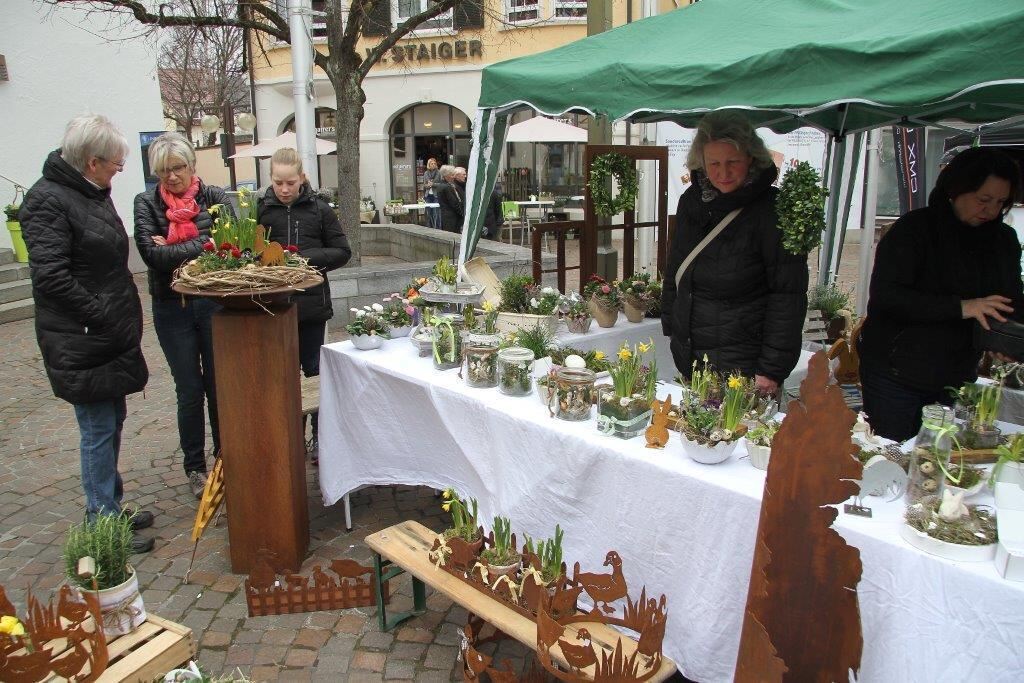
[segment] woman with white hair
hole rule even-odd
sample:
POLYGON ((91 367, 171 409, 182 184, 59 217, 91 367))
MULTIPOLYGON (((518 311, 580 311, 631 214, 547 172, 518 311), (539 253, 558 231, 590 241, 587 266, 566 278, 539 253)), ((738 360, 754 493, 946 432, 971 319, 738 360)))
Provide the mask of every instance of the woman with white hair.
MULTIPOLYGON (((144 390, 149 374, 141 349, 142 311, 139 295, 128 266, 129 238, 110 198, 111 179, 124 168, 129 146, 124 136, 107 118, 97 115, 78 116, 68 124, 60 149, 50 153, 43 167, 43 177, 30 188, 20 213, 23 231, 29 252, 37 338, 54 395, 72 404, 80 428, 81 474, 86 501, 86 515, 90 520, 101 514, 120 514, 123 488, 118 468, 122 428, 127 414, 126 395, 144 390)), ((152 512, 137 512, 132 519, 133 531, 153 525, 152 512)), ((133 537, 133 552, 146 552, 153 548, 153 538, 133 537)))
POLYGON ((671 348, 677 369, 689 378, 694 362, 706 358, 719 372, 739 372, 754 379, 757 391, 773 395, 798 362, 807 301, 808 273, 806 255, 794 255, 784 250, 775 210, 777 169, 768 150, 747 119, 738 112, 723 110, 710 113, 700 121, 687 161, 693 185, 681 196, 676 215, 676 230, 671 244, 662 297, 662 324, 665 335, 671 337, 671 348))
POLYGON ((201 254, 204 243, 210 239, 213 220, 209 212, 210 206, 223 205, 226 211, 231 211, 224 189, 204 184, 195 174, 196 158, 192 144, 180 133, 170 132, 159 136, 149 147, 149 166, 159 179, 158 186, 136 196, 134 204, 136 242, 140 255, 149 268, 148 276, 154 326, 175 383, 179 437, 185 473, 195 498, 201 498, 206 479, 204 395, 212 434, 214 453, 220 452, 214 381, 212 330, 212 315, 220 306, 206 298, 184 297, 171 290, 171 279, 176 268, 201 254))

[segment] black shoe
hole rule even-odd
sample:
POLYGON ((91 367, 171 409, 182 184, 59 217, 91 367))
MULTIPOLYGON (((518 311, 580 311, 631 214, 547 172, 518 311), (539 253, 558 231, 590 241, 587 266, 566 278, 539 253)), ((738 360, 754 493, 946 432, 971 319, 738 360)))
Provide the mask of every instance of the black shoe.
POLYGON ((145 553, 151 551, 154 547, 154 538, 147 538, 133 533, 132 546, 132 550, 133 554, 145 553))
POLYGON ((152 526, 154 522, 154 517, 153 513, 149 511, 139 510, 134 513, 134 516, 130 511, 126 510, 121 513, 131 517, 131 525, 133 531, 138 531, 152 526))

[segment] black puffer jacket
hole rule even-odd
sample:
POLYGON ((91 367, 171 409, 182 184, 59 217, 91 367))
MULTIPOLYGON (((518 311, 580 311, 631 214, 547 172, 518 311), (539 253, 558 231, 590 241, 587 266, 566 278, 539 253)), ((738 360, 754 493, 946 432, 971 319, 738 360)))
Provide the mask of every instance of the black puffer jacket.
POLYGON ((724 196, 712 188, 701 171, 693 171, 694 183, 680 198, 676 216, 676 230, 670 249, 662 297, 663 332, 671 338, 671 347, 677 368, 688 378, 693 361, 707 357, 720 372, 738 370, 749 377, 759 373, 781 384, 798 361, 807 302, 808 273, 806 256, 790 254, 784 250, 774 205, 777 191, 772 185, 778 171, 773 167, 762 172, 752 182, 724 196), (744 208, 731 224, 706 247, 687 270, 677 293, 674 275, 684 259, 726 214, 738 207, 744 208))
POLYGON ((435 184, 441 220, 442 229, 446 231, 461 233, 465 216, 465 185, 453 180, 449 183, 435 184))
POLYGON ((308 184, 304 184, 299 195, 291 205, 285 205, 277 199, 272 187, 267 189, 258 204, 258 214, 260 223, 269 229, 269 239, 278 242, 283 246, 294 245, 298 248, 298 254, 309 260, 310 265, 318 269, 324 277, 324 283, 292 296, 298 307, 299 322, 323 322, 333 317, 330 287, 326 272, 345 266, 351 256, 351 248, 336 213, 327 202, 317 196, 308 184))
POLYGON ((199 235, 195 239, 164 246, 157 245, 152 241, 154 236, 166 237, 169 229, 169 222, 166 216, 167 206, 160 195, 158 187, 138 194, 134 200, 135 240, 139 253, 148 267, 149 291, 154 300, 163 300, 180 296, 171 289, 171 281, 175 270, 184 263, 197 257, 202 253, 203 244, 209 240, 214 219, 208 211, 209 207, 221 204, 228 213, 234 215, 225 191, 219 187, 206 185, 200 181, 200 187, 195 199, 201 210, 194 219, 199 235))
POLYGON ((129 238, 111 200, 109 189, 99 190, 61 158, 59 151, 52 152, 43 166, 43 176, 28 193, 20 213, 24 238, 29 249, 37 338, 54 395, 71 403, 86 403, 117 398, 144 389, 149 373, 141 350, 142 310, 138 292, 128 267, 129 238))
POLYGON ((998 294, 1013 299, 1014 319, 1024 318, 1024 300, 1020 268, 1021 249, 1014 230, 999 220, 973 227, 957 220, 945 195, 933 190, 928 207, 910 212, 899 219, 878 245, 870 286, 868 313, 857 344, 862 367, 884 374, 914 389, 931 392, 975 380, 981 354, 972 347, 973 320, 962 319, 961 300, 998 294))

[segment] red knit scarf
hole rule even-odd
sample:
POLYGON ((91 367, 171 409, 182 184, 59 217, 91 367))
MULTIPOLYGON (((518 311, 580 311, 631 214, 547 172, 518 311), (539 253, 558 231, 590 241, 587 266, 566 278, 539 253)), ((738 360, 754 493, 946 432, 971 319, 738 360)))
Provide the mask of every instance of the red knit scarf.
POLYGON ((166 190, 162 184, 158 185, 160 194, 167 207, 166 216, 169 222, 168 233, 166 239, 168 245, 193 239, 199 236, 197 227, 193 220, 200 212, 200 208, 195 199, 199 189, 199 180, 198 176, 193 176, 189 187, 182 195, 174 194, 166 190))

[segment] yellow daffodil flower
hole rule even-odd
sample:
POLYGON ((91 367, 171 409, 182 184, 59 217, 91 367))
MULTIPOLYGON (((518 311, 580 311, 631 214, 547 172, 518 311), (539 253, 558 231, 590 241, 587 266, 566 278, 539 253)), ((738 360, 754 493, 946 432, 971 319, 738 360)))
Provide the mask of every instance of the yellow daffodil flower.
POLYGON ((449 488, 444 490, 442 496, 445 500, 449 500, 453 498, 454 497, 454 493, 453 489, 449 488))
POLYGON ((621 362, 630 359, 633 355, 629 349, 624 347, 619 350, 617 355, 621 362))
POLYGON ((249 207, 249 203, 248 202, 240 201, 240 207, 243 208, 247 208, 249 207))
POLYGON ((638 348, 640 353, 646 353, 650 350, 651 346, 642 342, 638 344, 638 348))
POLYGON ((24 627, 20 621, 14 616, 4 616, 0 618, 0 633, 4 633, 13 636, 24 636, 26 632, 24 627))
POLYGON ((221 206, 221 205, 217 204, 219 205, 214 205, 209 207, 208 209, 208 213, 214 216, 218 216, 221 206))
POLYGON ((606 356, 603 352, 598 350, 594 352, 594 356, 595 360, 603 360, 607 357, 606 356))
POLYGON ((450 510, 451 502, 447 502, 443 504, 442 505, 442 509, 446 512, 450 510))
POLYGON ((728 387, 731 389, 738 389, 742 388, 742 381, 740 377, 736 376, 730 376, 728 380, 728 387))
POLYGON ((489 301, 485 301, 483 304, 483 310, 488 313, 492 312, 496 309, 493 303, 489 301))

